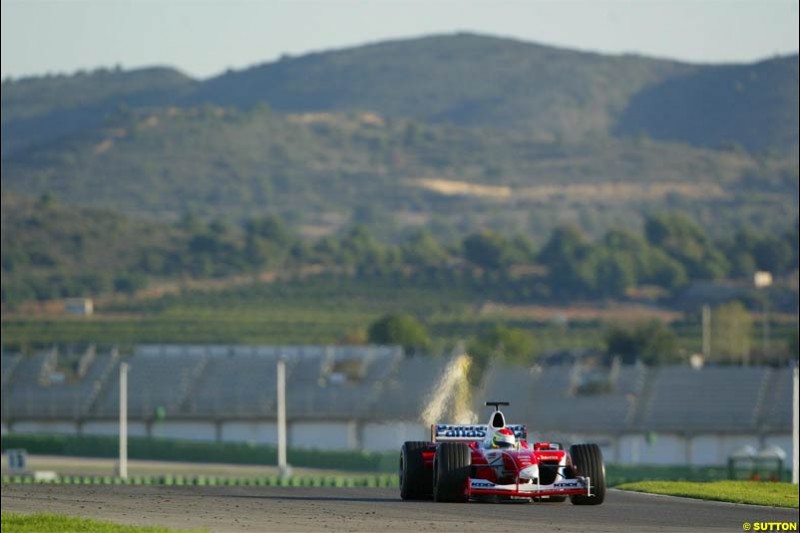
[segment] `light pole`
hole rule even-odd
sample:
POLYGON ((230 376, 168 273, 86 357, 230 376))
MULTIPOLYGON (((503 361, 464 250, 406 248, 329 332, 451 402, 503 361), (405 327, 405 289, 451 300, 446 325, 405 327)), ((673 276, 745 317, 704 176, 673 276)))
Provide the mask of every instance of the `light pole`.
POLYGON ((129 364, 124 362, 120 364, 120 380, 119 417, 119 458, 118 473, 120 478, 127 479, 128 475, 127 462, 128 457, 127 444, 127 391, 129 364))
POLYGON ((773 279, 771 273, 767 271, 757 271, 754 275, 754 284, 757 289, 765 289, 762 294, 763 298, 763 313, 762 317, 763 325, 763 352, 762 359, 767 360, 770 349, 770 341, 769 320, 768 316, 769 310, 769 296, 766 290, 768 288, 772 285, 773 279))
POLYGON ((287 461, 287 434, 286 411, 286 396, 285 361, 281 357, 277 362, 277 409, 278 455, 278 461, 279 473, 282 478, 290 477, 291 471, 287 461))

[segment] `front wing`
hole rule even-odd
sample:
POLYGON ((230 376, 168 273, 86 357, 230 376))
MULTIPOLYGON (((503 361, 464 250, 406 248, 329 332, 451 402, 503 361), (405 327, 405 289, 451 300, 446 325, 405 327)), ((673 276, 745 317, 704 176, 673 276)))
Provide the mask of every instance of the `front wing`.
POLYGON ((549 496, 593 495, 590 477, 581 477, 576 479, 561 480, 549 485, 542 485, 538 483, 533 483, 526 480, 522 483, 507 484, 501 485, 482 479, 469 479, 467 485, 468 497, 486 495, 509 496, 513 497, 530 498, 549 496))

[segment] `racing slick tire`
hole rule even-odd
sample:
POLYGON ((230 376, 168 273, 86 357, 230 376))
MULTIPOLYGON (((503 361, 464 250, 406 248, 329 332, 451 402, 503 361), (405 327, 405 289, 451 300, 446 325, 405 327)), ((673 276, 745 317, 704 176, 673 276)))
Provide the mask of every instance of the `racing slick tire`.
POLYGON ((601 450, 597 444, 577 444, 570 447, 570 455, 577 474, 590 478, 591 488, 592 495, 575 495, 569 496, 573 505, 599 505, 603 503, 606 491, 606 483, 605 468, 601 450))
POLYGON ((438 502, 454 502, 459 503, 466 502, 468 498, 467 485, 469 478, 471 463, 471 452, 468 445, 461 443, 445 443, 440 444, 437 449, 434 462, 434 469, 433 490, 434 500, 438 502))
POLYGON ((431 443, 422 441, 406 441, 401 448, 399 470, 399 474, 401 494, 401 499, 406 500, 432 499, 432 469, 425 469, 422 451, 428 447, 431 443))

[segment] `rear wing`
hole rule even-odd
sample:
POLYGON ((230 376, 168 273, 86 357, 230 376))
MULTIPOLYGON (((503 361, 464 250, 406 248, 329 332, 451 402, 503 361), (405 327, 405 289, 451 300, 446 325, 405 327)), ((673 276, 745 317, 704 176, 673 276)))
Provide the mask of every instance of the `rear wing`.
MULTIPOLYGON (((490 430, 488 425, 463 425, 441 424, 435 424, 431 426, 431 442, 466 441, 468 442, 485 440, 490 430)), ((513 431, 517 439, 522 440, 527 440, 527 425, 516 424, 504 426, 513 431)))

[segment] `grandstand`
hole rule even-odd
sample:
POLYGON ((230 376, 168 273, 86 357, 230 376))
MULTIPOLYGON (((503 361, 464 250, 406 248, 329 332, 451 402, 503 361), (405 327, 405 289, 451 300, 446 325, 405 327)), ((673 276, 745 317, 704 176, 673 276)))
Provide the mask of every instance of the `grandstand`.
POLYGON ((119 409, 118 364, 123 360, 128 363, 128 411, 131 435, 158 436, 207 440, 274 441, 276 432, 276 363, 280 358, 287 362, 287 411, 290 441, 297 445, 363 448, 363 441, 381 442, 385 430, 402 438, 423 438, 425 433, 422 426, 406 423, 417 420, 425 399, 451 359, 406 357, 399 347, 373 346, 266 346, 138 345, 127 358, 114 353, 83 355, 84 365, 55 351, 38 353, 26 357, 3 352, 3 432, 53 431, 92 434, 115 434, 119 409), (78 365, 87 369, 80 375, 70 370, 78 365))
MULTIPOLYGON (((129 363, 128 386, 129 431, 131 435, 225 441, 276 442, 276 362, 286 360, 288 435, 290 446, 380 450, 396 448, 404 440, 424 440, 430 432, 420 418, 434 394, 442 395, 442 380, 456 357, 408 357, 396 346, 287 346, 139 345, 128 355, 91 350, 73 354, 48 351, 24 356, 2 352, 2 432, 117 434, 120 361, 129 363)), ((486 415, 483 400, 509 400, 508 419, 528 424, 531 438, 569 442, 594 441, 600 443, 610 461, 619 463, 722 464, 733 450, 749 444, 758 449, 772 445, 791 450, 792 374, 789 368, 714 366, 699 369, 689 368, 575 364, 524 368, 497 363, 487 370, 482 386, 472 392, 472 409, 481 423, 486 415)), ((449 413, 456 411, 450 398, 449 413)))
POLYGON ((528 423, 531 437, 571 442, 595 439, 613 462, 663 464, 722 464, 734 450, 749 445, 757 449, 775 445, 788 452, 792 449, 792 369, 787 368, 719 366, 696 369, 686 366, 655 367, 614 365, 607 367, 573 365, 569 366, 535 367, 526 370, 501 364, 490 368, 484 382, 483 394, 475 400, 474 409, 480 409, 480 402, 485 398, 509 400, 512 404, 507 413, 510 419, 528 423))

